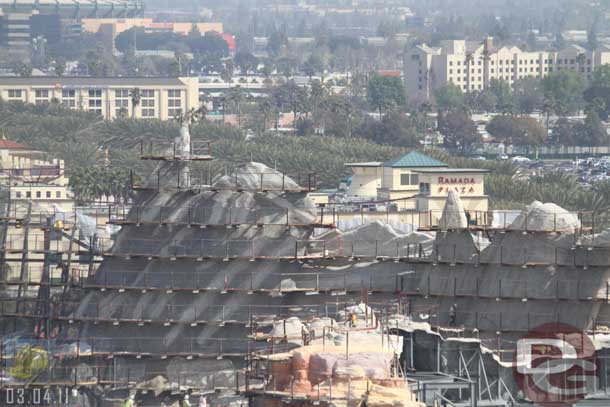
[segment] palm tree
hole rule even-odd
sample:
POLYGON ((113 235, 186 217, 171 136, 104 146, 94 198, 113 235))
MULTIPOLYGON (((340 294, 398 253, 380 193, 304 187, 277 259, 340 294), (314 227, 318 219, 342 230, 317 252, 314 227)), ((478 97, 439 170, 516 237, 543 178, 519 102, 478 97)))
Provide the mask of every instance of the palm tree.
POLYGON ((225 122, 226 110, 228 102, 228 98, 226 94, 224 93, 222 93, 218 99, 220 105, 222 109, 222 120, 224 124, 225 122))
POLYGON ((549 127, 549 115, 557 110, 557 104, 556 100, 552 97, 544 98, 543 111, 546 115, 546 130, 548 135, 549 127))
POLYGON ((583 65, 585 64, 586 60, 586 55, 583 53, 579 53, 576 57, 576 61, 578 65, 578 70, 584 77, 584 70, 583 65))
POLYGON ((257 107, 259 111, 263 117, 261 129, 262 134, 267 128, 267 124, 274 113, 277 115, 277 110, 273 102, 270 98, 265 98, 258 103, 257 107))
POLYGON ((482 52, 483 68, 484 77, 483 75, 484 84, 484 88, 488 88, 487 87, 489 83, 489 75, 490 71, 489 70, 489 61, 490 57, 488 49, 484 49, 482 52))
POLYGON ((136 87, 130 90, 130 94, 132 105, 132 112, 131 117, 135 119, 135 116, 136 106, 139 105, 141 98, 141 93, 139 88, 136 87))
POLYGON ((239 85, 229 90, 227 98, 229 102, 233 105, 237 113, 238 123, 238 127, 241 128, 241 107, 242 103, 246 100, 246 95, 243 89, 239 85))
POLYGON ((470 85, 471 79, 471 63, 472 63, 474 59, 473 54, 469 52, 469 53, 466 54, 466 58, 465 61, 467 69, 467 92, 470 92, 471 88, 471 83, 470 85))
POLYGON ((311 101, 312 115, 314 122, 317 126, 319 119, 319 109, 322 102, 327 96, 329 92, 329 88, 320 82, 320 81, 316 80, 311 83, 309 92, 311 101))

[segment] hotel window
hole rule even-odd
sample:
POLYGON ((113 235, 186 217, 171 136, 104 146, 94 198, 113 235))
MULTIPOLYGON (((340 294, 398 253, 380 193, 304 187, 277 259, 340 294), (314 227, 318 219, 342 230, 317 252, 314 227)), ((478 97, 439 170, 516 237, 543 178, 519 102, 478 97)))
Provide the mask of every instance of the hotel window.
POLYGON ((102 93, 101 89, 89 89, 88 92, 89 99, 88 102, 88 111, 96 113, 102 115, 102 93))
POLYGON ((142 117, 155 117, 155 91, 148 89, 142 90, 141 95, 142 117))
POLYGON ((9 89, 8 92, 8 98, 11 99, 21 99, 23 91, 20 89, 9 89))
POLYGON ((26 198, 31 198, 31 191, 26 191, 26 198))
POLYGON ((66 89, 62 89, 62 99, 61 104, 66 107, 73 108, 77 107, 76 106, 75 94, 75 90, 66 89))
POLYGON ((116 99, 115 102, 115 113, 116 117, 121 117, 126 116, 128 115, 129 101, 128 99, 116 99))
POLYGON ((36 198, 41 198, 42 194, 41 196, 41 191, 36 191, 36 198))
POLYGON ((35 102, 38 103, 47 102, 49 97, 49 90, 45 89, 40 89, 42 90, 35 90, 35 102))
POLYGON ((181 114, 182 110, 181 90, 168 90, 168 117, 176 117, 181 114))
POLYGON ((117 89, 113 92, 115 92, 115 116, 118 117, 127 116, 128 112, 130 95, 130 91, 127 89, 117 89))
POLYGON ((16 191, 16 198, 21 198, 22 196, 21 191, 16 191))
POLYGON ((449 61, 449 66, 452 66, 453 64, 453 62, 451 61, 449 61))
POLYGON ((51 198, 51 191, 46 191, 46 198, 51 198))
POLYGON ((128 89, 117 89, 113 92, 115 92, 115 98, 128 98, 130 97, 130 93, 128 89))
POLYGON ((61 198, 61 193, 60 191, 56 191, 55 197, 57 198, 61 198))
POLYGON ((430 194, 430 183, 420 183, 419 187, 420 193, 425 194, 430 194))
POLYGON ((418 175, 416 174, 401 174, 400 179, 401 185, 419 185, 418 175))
POLYGON ((491 71, 492 75, 494 73, 494 69, 492 67, 491 71))
POLYGON ((449 69, 449 74, 452 74, 453 72, 453 70, 451 69, 449 69))

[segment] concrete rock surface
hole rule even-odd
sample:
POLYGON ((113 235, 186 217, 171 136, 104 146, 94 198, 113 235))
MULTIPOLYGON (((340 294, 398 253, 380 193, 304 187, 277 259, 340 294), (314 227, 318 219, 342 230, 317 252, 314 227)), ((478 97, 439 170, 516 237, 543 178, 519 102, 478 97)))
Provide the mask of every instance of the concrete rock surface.
POLYGON ((439 223, 440 230, 463 229, 468 226, 467 220, 463 206, 458 193, 454 190, 449 190, 444 208, 439 223))

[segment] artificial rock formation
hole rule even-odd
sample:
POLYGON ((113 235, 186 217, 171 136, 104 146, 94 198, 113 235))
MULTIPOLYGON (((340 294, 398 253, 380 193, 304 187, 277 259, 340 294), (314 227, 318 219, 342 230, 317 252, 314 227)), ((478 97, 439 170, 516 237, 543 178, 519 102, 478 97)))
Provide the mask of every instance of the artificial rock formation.
POLYGON ((449 190, 443 211, 439 223, 440 230, 454 230, 467 228, 468 224, 464 209, 458 193, 453 190, 449 190))

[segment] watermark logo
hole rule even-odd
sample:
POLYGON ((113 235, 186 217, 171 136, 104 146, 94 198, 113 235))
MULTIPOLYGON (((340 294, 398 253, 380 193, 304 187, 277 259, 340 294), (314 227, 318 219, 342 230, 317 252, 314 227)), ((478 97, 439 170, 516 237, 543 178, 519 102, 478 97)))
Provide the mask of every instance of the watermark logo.
POLYGON ((514 376, 517 383, 526 398, 542 406, 570 406, 585 398, 587 394, 598 388, 597 368, 595 354, 595 347, 587 334, 567 324, 553 323, 548 323, 529 331, 527 335, 517 341, 516 355, 513 367, 514 376))

